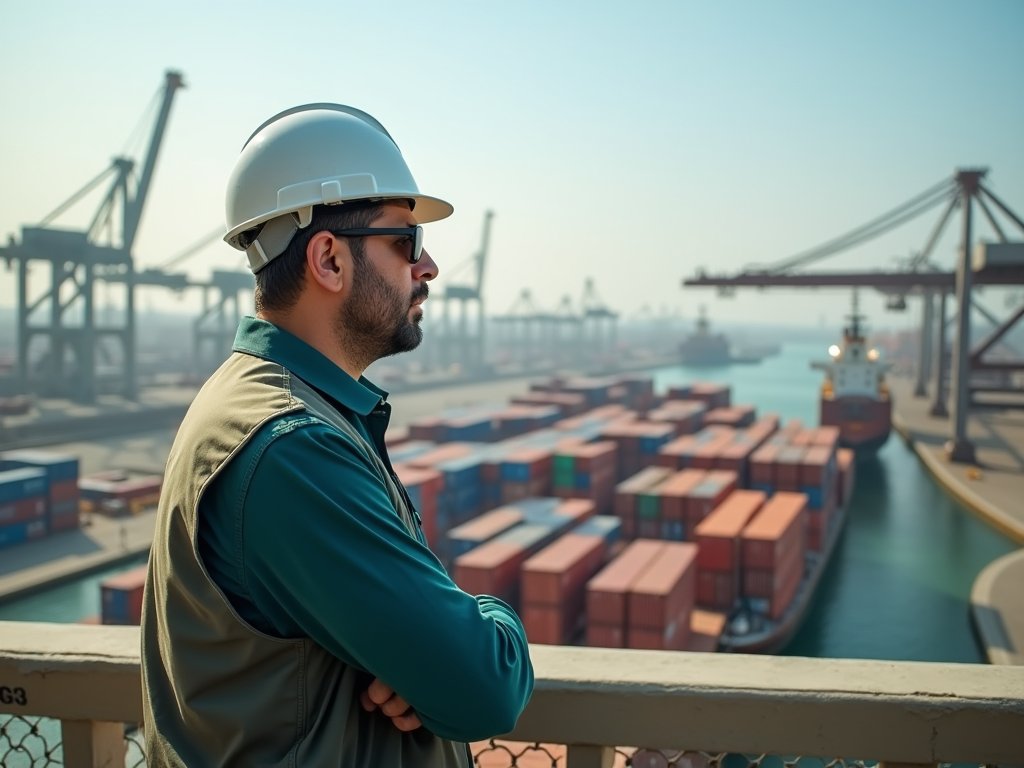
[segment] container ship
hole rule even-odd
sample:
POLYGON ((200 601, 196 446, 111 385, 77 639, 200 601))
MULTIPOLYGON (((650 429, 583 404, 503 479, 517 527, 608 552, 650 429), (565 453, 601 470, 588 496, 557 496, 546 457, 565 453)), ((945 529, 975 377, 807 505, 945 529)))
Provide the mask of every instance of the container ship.
POLYGON ((701 307, 695 332, 687 337, 679 346, 681 361, 684 365, 710 367, 737 364, 757 364, 765 357, 779 353, 779 346, 772 344, 749 344, 735 348, 731 346, 729 341, 725 335, 711 332, 705 309, 701 307))
POLYGON ((855 291, 849 326, 845 328, 841 345, 832 345, 829 350, 831 361, 823 363, 813 363, 812 367, 826 371, 820 402, 820 421, 822 425, 839 427, 840 445, 855 450, 859 456, 872 455, 887 441, 891 428, 891 401, 884 377, 888 366, 881 361, 878 349, 868 348, 862 329, 863 316, 858 312, 858 297, 855 291))
MULTIPOLYGON (((842 529, 845 507, 854 483, 853 451, 840 448, 838 427, 809 428, 732 402, 728 386, 695 382, 656 396, 650 378, 635 375, 610 378, 555 379, 539 383, 509 403, 463 408, 413 422, 406 431, 388 434, 389 456, 421 517, 428 544, 462 590, 498 596, 517 609, 531 642, 667 650, 761 652, 780 651, 799 626, 842 529)), ((102 584, 103 623, 138 623, 145 567, 102 584)), ((124 514, 123 505, 95 504, 98 513, 124 514)))

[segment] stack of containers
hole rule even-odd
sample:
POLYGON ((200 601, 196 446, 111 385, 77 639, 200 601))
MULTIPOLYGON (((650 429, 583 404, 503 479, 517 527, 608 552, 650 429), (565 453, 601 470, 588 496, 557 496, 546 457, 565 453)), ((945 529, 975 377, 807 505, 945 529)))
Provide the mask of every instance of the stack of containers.
POLYGON ((459 557, 523 522, 525 518, 523 511, 513 506, 508 506, 492 510, 481 515, 448 531, 446 536, 447 544, 445 553, 450 560, 459 557))
POLYGON ((612 440, 560 447, 553 456, 553 494, 562 498, 584 498, 593 501, 599 514, 607 514, 612 508, 617 470, 617 446, 612 440))
POLYGON ((709 425, 716 424, 731 427, 737 429, 751 425, 755 419, 755 405, 737 405, 728 407, 718 407, 708 411, 704 416, 704 423, 709 425))
MULTIPOLYGON (((34 450, 19 450, 6 453, 0 465, 0 470, 31 468, 43 469, 46 473, 48 484, 46 517, 50 533, 79 528, 79 491, 78 487, 79 461, 75 456, 34 450)), ((0 526, 5 522, 3 508, 0 506, 0 526)))
POLYGON ((800 491, 808 497, 807 532, 807 548, 816 551, 821 551, 835 507, 837 476, 835 450, 825 446, 812 445, 806 449, 800 470, 801 476, 800 491))
POLYGON ((616 377, 616 382, 625 389, 624 403, 628 408, 638 411, 646 411, 653 407, 656 399, 653 378, 638 374, 624 374, 616 377))
MULTIPOLYGON (((724 444, 722 436, 724 432, 732 433, 728 428, 713 426, 702 429, 699 433, 679 437, 662 446, 656 459, 656 464, 678 470, 694 466, 694 457, 697 452, 702 450, 710 443, 724 444)), ((712 451, 713 455, 718 447, 712 451)))
POLYGON ((640 494, 638 501, 638 534, 643 538, 657 538, 673 541, 685 541, 687 537, 686 516, 687 495, 704 481, 707 474, 704 470, 686 469, 672 475, 653 489, 640 494))
POLYGON ((143 599, 143 594, 147 573, 147 566, 144 565, 101 581, 101 615, 103 624, 114 625, 140 625, 143 599))
POLYGON ((502 504, 508 504, 521 499, 542 496, 547 496, 551 494, 553 464, 553 450, 540 448, 524 448, 506 455, 500 465, 500 500, 502 504))
POLYGON ((630 587, 628 599, 628 619, 627 642, 629 648, 657 650, 684 650, 687 646, 690 633, 690 616, 695 603, 696 591, 696 569, 697 545, 690 543, 666 542, 661 550, 644 572, 630 587))
POLYGON ((441 420, 439 442, 489 442, 496 439, 496 432, 491 412, 476 414, 470 414, 441 420))
POLYGON ((393 464, 405 463, 413 459, 423 455, 431 451, 437 447, 436 443, 431 441, 417 440, 407 440, 393 447, 389 446, 388 449, 389 458, 393 464))
MULTIPOLYGON (((789 444, 781 447, 775 458, 774 467, 775 489, 781 491, 799 492, 801 485, 801 468, 807 450, 806 446, 789 444)), ((804 433, 798 433, 797 437, 804 433)))
POLYGON ((719 505, 694 530, 693 540, 698 544, 697 604, 709 608, 729 612, 734 608, 741 594, 741 535, 745 527, 763 506, 767 498, 765 492, 753 490, 737 490, 731 494, 719 505))
POLYGON ((548 392, 532 391, 525 394, 511 398, 510 403, 515 405, 538 406, 551 406, 559 409, 559 418, 567 418, 581 414, 588 408, 586 399, 583 395, 565 392, 548 392))
POLYGON ((695 382, 690 385, 687 399, 699 400, 706 403, 709 409, 722 408, 730 407, 731 395, 731 391, 729 385, 705 382, 695 382))
POLYGON ((775 463, 783 446, 770 441, 757 449, 750 455, 748 463, 748 486, 753 489, 762 491, 769 495, 773 494, 776 487, 775 463))
POLYGON ((804 534, 807 497, 801 493, 778 492, 768 500, 742 532, 743 595, 751 611, 777 621, 789 606, 798 590, 804 571, 804 534))
POLYGON ((506 439, 549 427, 562 418, 562 410, 556 405, 518 405, 514 404, 495 413, 493 417, 493 424, 497 439, 506 439))
POLYGON ((687 537, 692 540, 692 533, 703 520, 737 488, 738 477, 735 472, 727 470, 714 470, 707 473, 700 483, 686 493, 684 500, 684 524, 687 537))
POLYGON ((722 453, 733 444, 737 434, 732 428, 719 425, 710 425, 700 435, 708 434, 706 438, 695 448, 689 458, 689 465, 696 468, 713 469, 722 453))
POLYGON ((840 478, 837 488, 837 502, 839 506, 844 507, 848 504, 852 495, 855 482, 855 474, 856 464, 854 450, 842 448, 837 450, 837 467, 840 478))
POLYGON ((645 418, 649 421, 672 423, 678 435, 689 435, 697 432, 704 426, 704 414, 708 411, 705 403, 693 400, 667 400, 658 408, 648 411, 645 418))
POLYGON ((438 497, 444 487, 444 479, 440 472, 430 469, 422 469, 396 463, 394 467, 396 475, 405 488, 410 500, 420 517, 423 532, 429 547, 436 552, 440 543, 437 526, 438 497))
POLYGON ((525 561, 521 573, 521 604, 519 614, 522 619, 530 643, 559 644, 569 643, 577 631, 584 608, 585 583, 600 569, 605 560, 608 547, 607 539, 601 535, 574 532, 566 534, 525 561))
POLYGON ((584 500, 537 499, 520 502, 515 506, 523 513, 524 523, 513 527, 454 559, 455 582, 463 590, 473 595, 488 594, 504 600, 514 607, 518 604, 520 567, 525 560, 569 530, 593 515, 594 505, 584 500))
POLYGON ((675 385, 668 388, 665 398, 666 401, 683 400, 687 400, 691 399, 690 394, 692 389, 691 385, 675 385))
POLYGON ((405 461, 411 467, 422 469, 434 469, 443 475, 443 486, 437 500, 436 532, 438 537, 442 536, 449 528, 474 516, 480 512, 483 505, 482 468, 485 445, 455 442, 442 445, 405 461))
POLYGON ((631 588, 650 566, 665 546, 664 542, 638 539, 627 546, 624 551, 586 584, 586 599, 587 645, 598 647, 625 648, 627 644, 628 597, 631 588))
POLYGON ((623 536, 626 540, 631 540, 637 536, 638 503, 640 494, 651 491, 667 479, 672 473, 671 469, 658 466, 645 469, 616 486, 614 502, 614 512, 622 520, 623 536))
POLYGON ((675 427, 669 423, 663 423, 621 420, 607 425, 601 430, 600 439, 604 441, 612 441, 617 444, 618 454, 618 479, 624 479, 633 476, 642 469, 656 464, 659 450, 675 436, 675 427))
POLYGON ((47 519, 48 480, 46 470, 30 467, 25 467, 0 472, 0 548, 45 536, 47 532, 47 519))
POLYGON ((444 430, 441 416, 429 416, 417 419, 409 424, 407 432, 409 439, 417 441, 441 442, 443 439, 444 430))
POLYGON ((756 436, 752 436, 747 430, 736 433, 732 442, 725 446, 714 459, 714 468, 724 470, 730 470, 736 472, 738 477, 738 482, 741 487, 746 486, 749 472, 749 464, 750 458, 760 443, 756 436))

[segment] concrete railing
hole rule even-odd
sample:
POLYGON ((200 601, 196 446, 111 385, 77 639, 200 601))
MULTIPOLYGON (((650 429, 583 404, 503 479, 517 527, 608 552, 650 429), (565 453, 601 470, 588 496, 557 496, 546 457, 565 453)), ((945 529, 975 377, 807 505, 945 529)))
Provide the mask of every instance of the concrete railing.
MULTIPOLYGON (((537 680, 534 697, 509 740, 567 745, 568 768, 612 765, 615 745, 719 754, 740 753, 855 759, 919 765, 955 762, 982 764, 1024 764, 1024 667, 817 659, 719 654, 693 654, 535 646, 532 651, 537 680)), ((138 628, 0 622, 0 716, 44 716, 62 721, 64 764, 70 768, 123 765, 125 751, 123 723, 136 723, 142 718, 138 628)))

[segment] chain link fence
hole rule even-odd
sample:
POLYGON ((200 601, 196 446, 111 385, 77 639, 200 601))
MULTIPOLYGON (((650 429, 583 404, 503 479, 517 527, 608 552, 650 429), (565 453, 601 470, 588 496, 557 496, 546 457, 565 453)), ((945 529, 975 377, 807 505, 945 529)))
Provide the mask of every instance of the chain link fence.
MULTIPOLYGON (((766 755, 718 754, 691 751, 615 748, 614 768, 877 768, 878 763, 871 761, 766 755)), ((60 721, 49 718, 0 715, 0 768, 46 768, 64 765, 60 721)), ((475 767, 480 768, 567 768, 567 749, 564 745, 516 742, 493 739, 472 745, 475 767)), ((125 725, 125 768, 146 768, 143 735, 135 725, 125 725)), ((961 764, 940 764, 940 768, 961 768, 961 764)))

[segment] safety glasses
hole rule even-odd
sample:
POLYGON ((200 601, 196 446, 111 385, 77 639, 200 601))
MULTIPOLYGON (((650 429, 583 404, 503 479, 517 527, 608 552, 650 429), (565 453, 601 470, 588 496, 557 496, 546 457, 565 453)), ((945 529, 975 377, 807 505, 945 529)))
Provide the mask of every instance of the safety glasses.
POLYGON ((418 225, 414 227, 400 228, 353 228, 331 232, 335 235, 345 237, 394 236, 405 236, 396 242, 406 247, 406 257, 410 263, 415 264, 421 260, 423 244, 423 231, 422 226, 418 225))

